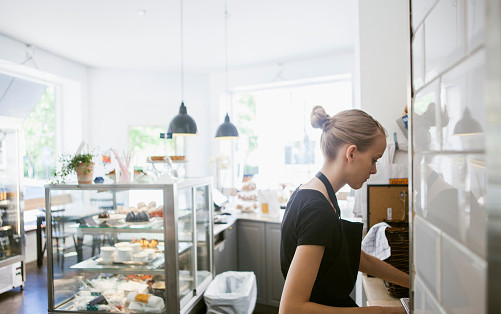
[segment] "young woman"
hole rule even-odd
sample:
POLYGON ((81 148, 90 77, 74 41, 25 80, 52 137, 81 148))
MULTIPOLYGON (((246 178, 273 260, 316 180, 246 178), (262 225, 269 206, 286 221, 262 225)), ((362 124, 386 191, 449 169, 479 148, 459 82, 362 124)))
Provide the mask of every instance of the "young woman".
POLYGON ((370 307, 358 308, 356 304, 349 296, 355 284, 358 270, 406 287, 410 286, 407 274, 361 251, 362 224, 342 220, 335 193, 346 184, 355 189, 359 189, 370 176, 376 173, 376 162, 383 154, 386 147, 385 129, 368 114, 360 110, 346 110, 330 118, 322 107, 315 106, 311 115, 312 127, 322 128, 321 146, 325 160, 320 172, 308 182, 302 185, 293 193, 286 209, 282 224, 281 245, 281 264, 282 272, 286 280, 280 304, 280 313, 405 313, 403 307, 370 307))

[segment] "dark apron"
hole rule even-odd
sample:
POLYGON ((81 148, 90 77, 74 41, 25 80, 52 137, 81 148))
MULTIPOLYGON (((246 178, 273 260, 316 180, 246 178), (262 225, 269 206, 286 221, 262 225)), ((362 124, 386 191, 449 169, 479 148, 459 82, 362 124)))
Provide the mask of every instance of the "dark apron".
POLYGON ((349 296, 356 282, 359 266, 361 250, 362 230, 363 224, 349 221, 341 219, 341 213, 333 187, 323 173, 318 172, 316 177, 320 179, 326 187, 330 200, 334 206, 341 222, 341 236, 342 234, 340 253, 330 272, 334 272, 331 278, 336 278, 336 281, 340 283, 335 286, 334 290, 328 293, 329 296, 335 295, 334 300, 319 300, 323 304, 341 307, 357 307, 355 301, 349 296))

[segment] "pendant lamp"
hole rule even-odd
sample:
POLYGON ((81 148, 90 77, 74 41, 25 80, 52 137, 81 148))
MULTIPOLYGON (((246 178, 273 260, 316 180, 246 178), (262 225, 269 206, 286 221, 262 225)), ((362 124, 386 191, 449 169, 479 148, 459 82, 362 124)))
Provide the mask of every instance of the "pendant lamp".
POLYGON ((480 123, 473 118, 468 108, 465 108, 462 118, 457 122, 455 126, 453 131, 453 135, 472 135, 484 133, 481 126, 480 123))
POLYGON ((225 119, 223 123, 218 127, 216 134, 216 139, 233 139, 238 138, 239 135, 236 127, 234 124, 230 122, 230 119, 228 113, 226 113, 225 119))
MULTIPOLYGON (((239 135, 236 126, 230 122, 229 114, 227 112, 224 121, 218 128, 216 132, 216 139, 220 140, 221 139, 237 139, 239 135)), ((227 108, 228 82, 227 84, 228 78, 228 49, 227 28, 228 20, 229 16, 227 8, 227 1, 225 1, 225 9, 224 16, 225 20, 224 27, 225 63, 225 104, 227 108)))
POLYGON ((192 117, 187 114, 187 109, 184 103, 184 58, 183 24, 183 0, 180 0, 180 17, 181 59, 181 105, 179 110, 179 114, 174 117, 171 121, 168 127, 167 133, 167 137, 173 136, 178 136, 197 135, 197 126, 195 121, 192 117))

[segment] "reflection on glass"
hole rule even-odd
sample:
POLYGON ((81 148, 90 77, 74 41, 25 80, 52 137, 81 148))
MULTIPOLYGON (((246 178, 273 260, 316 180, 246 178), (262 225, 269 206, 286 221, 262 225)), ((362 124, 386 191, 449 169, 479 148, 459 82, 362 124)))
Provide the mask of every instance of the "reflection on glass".
POLYGON ((194 226, 193 205, 192 188, 185 188, 187 189, 180 190, 178 196, 178 221, 179 261, 179 294, 181 302, 181 308, 183 305, 183 298, 193 292, 195 288, 194 275, 194 259, 195 253, 194 248, 194 226))
POLYGON ((473 135, 482 134, 483 132, 482 128, 479 122, 474 119, 471 114, 467 107, 466 109, 465 107, 462 118, 457 122, 454 128, 453 135, 458 135, 462 136, 467 135, 473 135))
POLYGON ((209 216, 210 212, 208 207, 209 205, 209 193, 208 186, 204 186, 202 187, 197 187, 195 190, 197 229, 197 285, 202 285, 206 279, 211 277, 211 273, 210 252, 211 248, 210 243, 211 238, 210 233, 210 218, 209 216))

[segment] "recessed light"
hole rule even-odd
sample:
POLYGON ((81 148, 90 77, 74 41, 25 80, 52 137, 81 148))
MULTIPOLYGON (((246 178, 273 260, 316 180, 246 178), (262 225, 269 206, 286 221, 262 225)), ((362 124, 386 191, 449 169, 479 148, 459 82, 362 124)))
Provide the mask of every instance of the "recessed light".
POLYGON ((145 10, 138 10, 137 12, 140 17, 144 17, 147 13, 147 11, 145 10))

